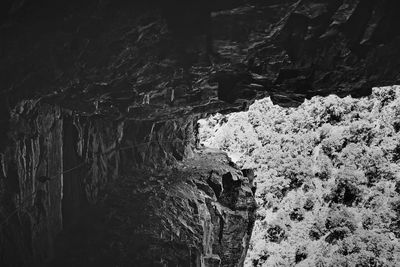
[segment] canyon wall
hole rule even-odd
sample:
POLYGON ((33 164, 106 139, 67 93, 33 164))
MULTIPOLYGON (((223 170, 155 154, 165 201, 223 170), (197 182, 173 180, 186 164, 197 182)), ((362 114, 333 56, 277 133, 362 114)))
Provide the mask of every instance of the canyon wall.
POLYGON ((114 179, 119 173, 118 166, 119 160, 115 153, 102 154, 98 152, 114 149, 118 138, 118 129, 103 121, 90 121, 86 123, 76 120, 71 116, 62 111, 60 107, 42 104, 38 101, 22 101, 11 111, 10 128, 8 133, 9 141, 1 156, 1 196, 2 202, 1 209, 2 213, 1 238, 1 260, 5 265, 16 266, 24 266, 45 261, 54 256, 55 239, 62 229, 77 222, 81 213, 86 205, 96 202, 98 195, 108 180, 114 179))
POLYGON ((149 265, 165 264, 169 266, 223 266, 242 265, 245 257, 253 223, 253 214, 255 209, 254 196, 251 190, 252 184, 230 161, 226 155, 217 151, 195 151, 195 128, 197 116, 190 116, 185 118, 155 122, 131 120, 115 121, 109 118, 83 117, 70 111, 36 101, 22 101, 11 113, 9 137, 10 141, 2 154, 1 175, 2 220, 1 231, 1 261, 4 266, 29 266, 33 265, 66 266, 121 264, 125 266, 134 264, 149 265), (80 245, 70 240, 73 235, 83 235, 80 245), (89 245, 84 243, 100 236, 101 240, 89 245), (88 219, 93 229, 84 229, 88 219), (91 218, 96 210, 100 212, 91 218), (100 248, 104 253, 98 255, 100 248), (112 246, 118 242, 119 247, 112 246))
POLYGON ((0 150, 1 162, 0 183, 1 211, 0 261, 14 267, 45 262, 69 262, 90 265, 97 259, 103 262, 130 259, 149 261, 153 264, 226 266, 241 265, 251 227, 253 206, 250 181, 217 152, 196 151, 197 120, 215 112, 227 113, 246 109, 255 99, 270 96, 273 101, 283 106, 297 106, 307 97, 330 94, 362 96, 370 93, 373 86, 399 82, 399 33, 397 27, 399 6, 396 0, 375 1, 345 0, 256 1, 210 1, 204 10, 199 18, 185 1, 171 1, 168 10, 158 1, 58 1, 10 1, 4 2, 0 17, 0 150), (137 252, 157 250, 158 259, 137 252), (122 233, 137 238, 137 243, 131 245, 122 233), (147 220, 131 223, 135 214, 140 214, 147 220), (62 249, 70 249, 71 255, 60 253, 62 249), (99 251, 103 251, 108 258, 98 257, 99 251), (119 225, 132 225, 122 231, 119 225), (168 21, 173 15, 179 23, 168 21), (198 24, 210 23, 210 29, 198 24), (139 233, 149 233, 140 239, 139 233))
POLYGON ((63 126, 59 108, 47 106, 39 110, 35 108, 35 101, 23 101, 13 111, 11 118, 12 129, 10 133, 10 144, 1 155, 1 217, 1 262, 6 263, 13 262, 15 266, 21 266, 33 261, 45 258, 52 250, 55 236, 62 230, 62 214, 61 210, 62 188, 63 151, 62 130, 63 126), (40 182, 37 177, 51 178, 50 182, 40 182), (28 117, 30 113, 35 113, 33 120, 28 117))

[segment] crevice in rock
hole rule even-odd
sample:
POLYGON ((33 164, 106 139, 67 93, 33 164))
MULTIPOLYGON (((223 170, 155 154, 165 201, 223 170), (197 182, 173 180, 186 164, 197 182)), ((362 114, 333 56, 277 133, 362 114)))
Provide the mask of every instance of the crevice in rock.
POLYGON ((241 183, 241 181, 239 180, 234 180, 232 174, 229 172, 222 175, 223 190, 226 192, 229 192, 233 191, 238 187, 240 187, 241 183))
MULTIPOLYGON (((63 227, 67 228, 77 223, 79 218, 80 214, 88 203, 87 202, 84 191, 83 176, 83 166, 81 167, 63 174, 63 188, 62 209, 63 227)), ((69 116, 64 116, 63 133, 63 169, 66 170, 72 169, 81 164, 83 159, 78 155, 77 146, 79 139, 78 131, 73 122, 73 118, 69 116)))
POLYGON ((219 198, 223 189, 219 181, 218 182, 218 178, 214 177, 217 175, 212 171, 211 171, 209 176, 207 180, 207 184, 211 187, 214 192, 216 197, 219 198))
POLYGON ((222 244, 223 236, 224 232, 224 228, 225 222, 223 216, 224 215, 219 215, 219 233, 218 238, 219 244, 222 244))

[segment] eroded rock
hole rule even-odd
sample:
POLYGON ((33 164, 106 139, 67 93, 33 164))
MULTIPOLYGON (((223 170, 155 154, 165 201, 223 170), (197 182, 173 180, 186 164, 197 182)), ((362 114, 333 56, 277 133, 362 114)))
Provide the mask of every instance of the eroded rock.
MULTIPOLYGON (((241 193, 250 191, 251 185, 246 178, 240 175, 238 170, 229 165, 229 158, 223 153, 216 151, 196 151, 195 155, 191 158, 178 163, 171 167, 149 171, 143 170, 128 174, 119 182, 113 186, 108 199, 104 202, 102 207, 104 220, 95 220, 95 225, 102 221, 104 225, 98 228, 106 231, 106 242, 96 245, 98 250, 103 251, 103 255, 92 255, 90 249, 86 248, 86 259, 92 259, 89 263, 95 265, 106 261, 110 264, 147 266, 242 266, 245 257, 253 223, 255 202, 252 194, 241 193), (241 185, 235 198, 228 199, 233 203, 219 200, 215 195, 207 182, 211 170, 215 174, 213 179, 222 183, 224 173, 238 173, 237 178, 241 185), (238 206, 236 202, 244 202, 247 206, 238 206)), ((80 249, 68 248, 72 253, 59 258, 57 264, 78 265, 82 263, 82 256, 78 254, 80 249)), ((91 231, 90 235, 94 237, 100 234, 95 231, 91 231)), ((230 191, 229 187, 224 191, 230 191)))
MULTIPOLYGON (((80 223, 86 233, 91 221, 81 217, 89 206, 101 204, 111 190, 109 182, 116 182, 114 190, 119 190, 128 177, 132 178, 126 189, 138 190, 123 193, 151 210, 144 210, 121 203, 121 209, 136 210, 144 216, 140 222, 158 236, 135 235, 150 248, 141 255, 138 248, 130 250, 126 239, 114 239, 112 251, 130 251, 120 257, 148 260, 148 250, 164 261, 216 265, 240 265, 245 252, 242 242, 251 231, 252 188, 248 184, 251 177, 245 178, 234 168, 223 170, 201 163, 202 171, 194 172, 196 164, 205 158, 193 154, 196 140, 195 121, 209 113, 241 111, 255 99, 270 95, 274 102, 284 106, 297 106, 307 97, 330 94, 362 96, 370 93, 372 86, 398 82, 399 30, 395 26, 399 21, 397 1, 326 0, 248 1, 220 1, 211 7, 212 14, 205 19, 212 29, 199 25, 199 29, 187 27, 184 35, 191 37, 182 44, 182 35, 178 36, 166 21, 158 1, 84 1, 33 2, 11 0, 2 5, 0 17, 0 73, 0 140, 1 170, 0 174, 1 220, 11 215, 11 222, 1 229, 1 261, 12 261, 14 266, 50 259, 53 254, 52 243, 62 228, 80 223), (213 36, 213 48, 216 53, 208 58, 203 33, 213 36), (170 198, 169 211, 177 214, 161 214, 165 196, 170 198), (148 170, 165 169, 160 178, 152 178, 148 170), (11 214, 26 198, 28 203, 21 211, 11 214), (137 176, 140 183, 150 183, 138 189, 134 181, 137 176), (166 183, 162 177, 169 177, 178 187, 166 183), (187 174, 179 160, 193 169, 187 174), (36 176, 52 178, 42 183, 36 176), (191 178, 179 179, 173 175, 185 175, 191 178), (174 172, 165 166, 178 166, 174 172), (196 214, 194 222, 186 216, 196 214), (208 219, 198 219, 200 213, 208 219), (125 179, 118 184, 123 172, 125 179), (36 192, 34 200, 28 196, 36 192), (81 163, 82 167, 70 170, 81 163)), ((101 236, 88 244, 108 248, 103 243, 108 237, 101 236)), ((100 210, 99 221, 106 220, 100 210)), ((97 229, 108 229, 106 223, 97 229)), ((177 18, 186 17, 181 12, 177 18)))

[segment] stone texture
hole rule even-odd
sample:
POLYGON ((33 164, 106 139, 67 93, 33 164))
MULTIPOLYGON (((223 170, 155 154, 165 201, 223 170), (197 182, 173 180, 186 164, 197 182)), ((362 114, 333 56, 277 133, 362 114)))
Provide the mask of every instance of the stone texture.
POLYGON ((318 1, 303 0, 292 3, 287 13, 272 29, 263 43, 258 45, 250 52, 251 70, 265 77, 273 83, 270 94, 275 103, 286 106, 296 106, 306 98, 316 95, 326 95, 334 93, 340 96, 352 95, 356 97, 371 94, 371 87, 395 84, 399 82, 397 47, 399 40, 399 32, 397 28, 387 26, 399 24, 399 18, 395 15, 400 9, 399 3, 395 1, 318 1))
POLYGON ((0 239, 1 262, 7 266, 28 266, 50 260, 55 254, 54 250, 56 237, 61 231, 78 222, 81 214, 89 204, 96 203, 102 190, 108 182, 116 178, 119 173, 119 155, 117 151, 113 151, 120 137, 120 128, 101 120, 83 118, 67 119, 71 116, 61 111, 59 107, 46 104, 41 104, 37 101, 21 101, 10 113, 10 129, 8 133, 9 140, 8 145, 0 154, 1 158, 0 195, 2 202, 0 206, 2 225, 0 239))
POLYGON ((63 1, 10 1, 0 5, 0 147, 1 165, 0 179, 0 219, 6 218, 21 201, 38 189, 38 193, 0 229, 0 262, 13 266, 22 266, 30 263, 64 259, 63 248, 73 245, 81 252, 70 259, 90 264, 93 260, 87 255, 97 255, 102 247, 111 256, 103 262, 113 261, 115 252, 123 259, 132 258, 152 261, 140 246, 128 251, 129 255, 120 255, 129 245, 121 233, 135 229, 142 223, 153 234, 141 236, 144 246, 159 253, 161 260, 178 264, 240 266, 246 252, 246 241, 251 230, 252 191, 236 171, 222 172, 196 153, 196 120, 213 112, 232 112, 246 109, 253 100, 269 95, 275 103, 286 106, 296 106, 309 96, 330 94, 362 96, 369 93, 372 86, 399 82, 399 40, 398 19, 399 3, 393 0, 369 1, 360 0, 210 1, 208 7, 193 1, 206 11, 203 17, 193 18, 187 3, 172 1, 179 7, 167 11, 159 1, 63 1), (111 220, 118 226, 120 217, 130 228, 116 232, 112 243, 107 243, 109 226, 102 208, 113 211, 113 199, 120 194, 127 201, 133 199, 149 209, 121 202, 113 212, 124 214, 111 220), (162 195, 171 199, 166 205, 171 213, 162 214, 162 195), (182 28, 196 24, 192 21, 211 23, 210 27, 182 28), (62 228, 60 239, 69 241, 56 243, 57 252, 52 251, 54 240, 62 228), (129 224, 133 210, 144 217, 129 224), (190 218, 195 206, 205 218, 190 218), (168 22, 169 11, 176 15, 180 23, 168 22), (208 39, 213 36, 213 54, 208 53, 208 39), (93 221, 86 214, 98 219, 95 229, 91 229, 93 221), (40 183, 38 177, 45 181, 48 176, 54 177, 48 182, 40 183), (161 173, 154 181, 155 170, 161 173), (92 230, 99 235, 84 234, 92 230), (187 184, 181 176, 190 177, 187 184), (198 163, 202 171, 195 171, 198 163), (167 187, 172 191, 165 191, 161 186, 167 187), (81 163, 82 167, 70 170, 81 163), (179 236, 171 230, 179 230, 179 236))
POLYGON ((51 266, 71 266, 111 264, 162 264, 189 266, 242 266, 252 228, 255 205, 251 182, 230 161, 225 154, 213 151, 196 151, 195 126, 198 117, 192 116, 185 118, 155 122, 128 120, 119 123, 104 118, 77 116, 66 110, 33 101, 21 102, 12 114, 10 136, 12 141, 2 155, 2 176, 3 219, 14 210, 20 200, 28 200, 2 228, 2 243, 0 247, 3 254, 2 262, 8 266, 25 266, 46 262, 51 266), (220 190, 217 194, 209 181, 220 185, 220 190), (15 193, 9 188, 12 183, 16 184, 15 193), (97 256, 99 249, 104 256, 97 256), (28 196, 32 193, 32 201, 28 196))
POLYGON ((0 191, 1 204, 0 209, 2 221, 6 218, 10 219, 1 226, 0 244, 1 262, 6 263, 14 262, 13 266, 23 266, 42 261, 53 254, 55 237, 62 229, 61 197, 62 187, 62 127, 61 113, 59 108, 46 105, 38 109, 34 101, 23 101, 12 111, 11 118, 12 130, 9 134, 12 141, 11 145, 1 154, 0 191), (47 182, 41 182, 37 178, 43 176, 51 179, 47 182), (10 217, 9 213, 13 214, 14 210, 19 207, 19 212, 10 217))
MULTIPOLYGON (((204 151, 197 151, 193 157, 161 169, 137 170, 125 175, 109 192, 109 196, 99 207, 101 220, 92 218, 90 222, 89 237, 84 239, 94 242, 87 246, 68 247, 65 251, 70 253, 61 254, 53 264, 59 266, 80 266, 84 263, 93 266, 113 265, 130 266, 242 266, 253 224, 254 198, 250 190, 251 185, 246 177, 241 175, 241 171, 233 167, 226 154, 216 151, 204 151), (238 192, 231 202, 246 202, 246 205, 229 207, 223 198, 217 198, 207 181, 212 172, 221 183, 224 175, 233 174, 237 176, 238 188, 224 187, 223 194, 231 194, 233 190, 238 192), (101 243, 96 240, 97 236, 105 236, 101 243)), ((72 233, 77 239, 82 238, 76 233, 72 233)))

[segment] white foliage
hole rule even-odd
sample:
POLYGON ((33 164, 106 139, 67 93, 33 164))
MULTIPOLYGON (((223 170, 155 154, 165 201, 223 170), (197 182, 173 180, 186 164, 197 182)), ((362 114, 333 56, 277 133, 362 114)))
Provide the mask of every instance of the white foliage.
POLYGON ((395 209, 400 206, 400 197, 395 186, 400 184, 400 131, 395 127, 400 127, 400 86, 392 87, 374 88, 371 96, 359 99, 349 97, 341 98, 333 95, 326 97, 315 97, 306 101, 297 108, 283 108, 273 104, 269 97, 255 102, 248 111, 225 116, 219 114, 200 121, 200 140, 202 145, 216 148, 226 151, 240 167, 255 168, 257 188, 256 199, 259 207, 250 247, 245 265, 250 266, 364 266, 393 266, 400 257, 400 212, 395 209), (334 228, 330 222, 340 222, 334 228))

